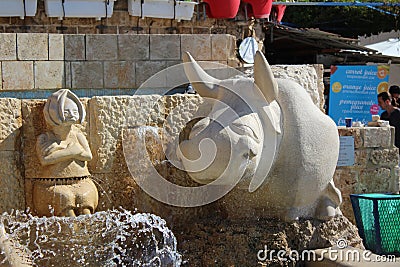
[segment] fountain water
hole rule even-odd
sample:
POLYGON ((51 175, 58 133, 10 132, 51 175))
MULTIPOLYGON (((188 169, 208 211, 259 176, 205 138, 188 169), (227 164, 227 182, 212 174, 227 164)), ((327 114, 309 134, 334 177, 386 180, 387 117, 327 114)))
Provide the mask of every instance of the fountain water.
POLYGON ((0 216, 0 226, 2 230, 0 238, 2 254, 0 256, 2 260, 12 266, 172 266, 181 266, 181 257, 176 248, 177 244, 175 237, 172 232, 168 229, 164 220, 153 214, 138 213, 134 214, 126 210, 111 210, 104 212, 98 212, 92 215, 84 215, 76 217, 37 217, 17 211, 13 214, 4 214, 0 216))

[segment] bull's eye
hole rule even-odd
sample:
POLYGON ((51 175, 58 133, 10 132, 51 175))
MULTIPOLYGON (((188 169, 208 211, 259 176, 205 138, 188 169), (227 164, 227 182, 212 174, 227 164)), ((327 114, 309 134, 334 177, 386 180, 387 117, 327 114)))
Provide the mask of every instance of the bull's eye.
POLYGON ((238 123, 232 123, 230 126, 231 130, 239 135, 243 135, 248 136, 252 138, 256 141, 258 142, 259 140, 258 136, 252 128, 246 125, 238 123))

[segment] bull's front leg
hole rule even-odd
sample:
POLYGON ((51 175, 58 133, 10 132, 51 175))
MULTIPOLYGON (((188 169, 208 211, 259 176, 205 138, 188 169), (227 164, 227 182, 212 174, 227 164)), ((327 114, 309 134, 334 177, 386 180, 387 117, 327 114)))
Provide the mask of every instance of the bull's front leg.
POLYGON ((333 180, 331 180, 328 184, 326 188, 321 194, 320 199, 319 197, 315 213, 315 218, 322 220, 326 220, 331 218, 337 215, 342 215, 342 213, 340 209, 340 205, 342 202, 342 198, 340 190, 335 186, 333 180))

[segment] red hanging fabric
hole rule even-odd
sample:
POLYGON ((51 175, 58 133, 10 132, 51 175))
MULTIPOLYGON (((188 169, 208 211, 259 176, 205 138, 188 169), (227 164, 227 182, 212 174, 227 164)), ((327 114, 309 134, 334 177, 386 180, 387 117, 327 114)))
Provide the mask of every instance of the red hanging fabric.
POLYGON ((204 0, 202 1, 208 4, 206 7, 207 16, 211 18, 217 18, 221 19, 234 18, 239 10, 240 0, 204 0))
POLYGON ((250 4, 252 8, 252 12, 248 11, 249 15, 249 16, 253 16, 256 18, 268 18, 271 12, 273 0, 243 0, 243 2, 248 3, 250 4))
POLYGON ((276 8, 277 12, 277 22, 280 23, 284 15, 286 7, 286 5, 275 5, 274 7, 276 8))

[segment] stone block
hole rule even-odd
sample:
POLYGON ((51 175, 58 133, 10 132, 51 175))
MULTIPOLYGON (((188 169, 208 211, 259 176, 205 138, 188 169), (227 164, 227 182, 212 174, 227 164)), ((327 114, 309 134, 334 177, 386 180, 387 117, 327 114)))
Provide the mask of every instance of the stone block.
POLYGON ((69 35, 64 35, 65 55, 65 60, 84 60, 86 59, 85 52, 86 51, 85 46, 85 35, 81 34, 67 34, 69 35))
POLYGON ((44 33, 17 33, 17 43, 18 47, 17 52, 17 56, 18 60, 48 60, 49 52, 48 47, 48 34, 44 33))
POLYGON ((341 192, 343 200, 340 208, 343 213, 346 217, 350 219, 354 222, 354 217, 351 203, 349 195, 359 193, 358 184, 358 178, 359 178, 357 170, 352 170, 348 168, 337 168, 335 172, 333 177, 335 185, 341 192))
POLYGON ((370 154, 368 149, 355 149, 354 153, 355 157, 354 166, 356 168, 366 168, 367 166, 370 154))
POLYGON ((399 166, 396 166, 393 171, 393 179, 392 192, 395 193, 399 194, 400 192, 400 170, 399 166))
POLYGON ((20 172, 19 151, 0 151, 0 156, 2 160, 0 162, 0 195, 2 196, 0 199, 0 213, 6 212, 11 213, 12 210, 25 210, 25 197, 24 180, 20 172))
POLYGON ((391 170, 388 168, 377 168, 373 169, 364 169, 360 170, 359 187, 358 192, 361 193, 380 193, 378 192, 385 193, 391 191, 391 170))
POLYGON ((104 174, 100 173, 96 173, 91 176, 92 180, 94 180, 98 190, 99 196, 99 202, 96 211, 104 211, 112 209, 118 207, 123 207, 129 210, 134 207, 137 207, 137 196, 139 189, 135 181, 131 176, 127 169, 125 161, 122 164, 113 170, 109 173, 104 174))
POLYGON ((103 63, 94 61, 93 62, 89 62, 71 62, 71 88, 103 88, 104 83, 103 80, 103 63))
POLYGON ((186 127, 187 124, 194 119, 207 116, 211 110, 212 105, 209 105, 209 99, 203 99, 198 95, 180 94, 176 94, 171 96, 165 96, 165 122, 163 126, 164 133, 163 140, 166 150, 167 158, 176 160, 176 145, 181 135, 186 137, 190 133, 191 127, 186 127))
POLYGON ((391 128, 390 130, 391 134, 390 147, 396 146, 395 145, 395 128, 393 127, 389 127, 391 128))
POLYGON ((155 74, 163 70, 167 67, 167 63, 164 61, 141 61, 136 63, 136 83, 137 87, 148 88, 152 89, 161 87, 166 89, 167 82, 166 73, 162 73, 157 76, 153 77, 151 81, 147 81, 145 85, 144 82, 155 74))
POLYGON ((364 147, 376 147, 389 148, 391 145, 391 128, 393 127, 365 127, 364 130, 364 147))
POLYGON ((142 34, 134 35, 127 34, 125 35, 118 35, 118 60, 126 60, 128 61, 133 60, 148 60, 150 57, 150 52, 149 48, 150 36, 142 34))
POLYGON ((166 74, 167 88, 173 88, 178 87, 185 86, 190 83, 189 82, 184 71, 182 61, 167 61, 166 64, 166 69, 165 67, 166 74))
POLYGON ((398 166, 399 162, 399 154, 398 149, 396 146, 395 148, 389 149, 375 149, 371 151, 370 156, 370 161, 373 165, 390 166, 398 166))
POLYGON ((49 60, 64 60, 64 35, 60 34, 49 34, 49 60))
POLYGON ((21 106, 21 100, 12 98, 0 98, 0 151, 19 151, 19 147, 17 145, 19 141, 20 129, 22 125, 21 106))
POLYGON ((322 64, 313 64, 314 67, 316 71, 318 77, 318 83, 320 102, 320 110, 326 113, 325 108, 324 110, 325 102, 325 98, 324 93, 325 89, 324 82, 324 65, 322 64))
POLYGON ((184 34, 186 35, 181 35, 181 47, 182 53, 185 52, 190 52, 194 59, 197 60, 212 60, 211 45, 211 38, 209 34, 188 35, 184 34))
POLYGON ((12 33, 4 33, 0 34, 0 60, 16 60, 17 58, 17 51, 16 34, 12 33))
POLYGON ((111 97, 93 97, 90 101, 89 107, 90 107, 90 146, 92 150, 93 160, 88 163, 92 173, 110 173, 114 168, 118 168, 120 161, 125 161, 122 152, 122 129, 126 127, 139 126, 161 126, 164 122, 164 110, 163 97, 156 95, 145 95, 141 96, 133 96, 129 97, 125 96, 111 97), (117 158, 121 158, 118 162, 117 158))
POLYGON ((235 44, 233 36, 225 34, 215 34, 211 35, 211 60, 216 61, 227 61, 231 56, 235 54, 235 44))
POLYGON ((35 77, 35 88, 40 89, 57 89, 65 87, 65 71, 64 69, 65 65, 63 61, 37 61, 34 63, 35 77))
POLYGON ((181 58, 180 39, 180 35, 150 35, 150 60, 178 60, 181 58))
POLYGON ((104 84, 105 88, 135 88, 136 86, 135 79, 136 81, 135 72, 135 62, 131 61, 120 61, 110 62, 106 61, 104 64, 104 84))
POLYGON ((43 109, 45 104, 45 100, 22 100, 22 116, 24 123, 24 129, 22 132, 22 145, 24 158, 25 178, 38 178, 38 171, 41 167, 39 160, 37 156, 35 147, 37 138, 41 133, 45 132, 46 126, 45 121, 43 115, 43 109))
POLYGON ((302 86, 307 92, 310 95, 313 102, 320 109, 320 95, 319 91, 325 89, 319 87, 320 83, 319 82, 322 77, 319 77, 317 72, 313 65, 272 65, 271 69, 275 77, 275 78, 288 79, 292 80, 296 82, 302 86))
POLYGON ((363 147, 363 144, 362 133, 364 130, 363 128, 355 127, 347 128, 341 127, 337 129, 340 136, 353 136, 354 138, 354 148, 357 149, 363 147))
POLYGON ((86 35, 86 60, 100 61, 111 60, 118 60, 118 46, 117 35, 106 34, 100 35, 95 34, 91 35, 86 35))
POLYGON ((71 66, 71 62, 64 62, 65 78, 65 88, 69 88, 68 89, 72 88, 72 83, 71 66))
POLYGON ((229 67, 225 64, 223 62, 209 61, 202 61, 204 62, 199 62, 199 65, 210 75, 215 78, 223 80, 224 79, 229 79, 237 75, 243 75, 243 73, 233 68, 229 67))
POLYGON ((3 84, 2 69, 2 63, 0 60, 0 90, 4 89, 3 88, 3 84))
POLYGON ((15 90, 13 89, 25 90, 34 89, 34 82, 33 61, 2 61, 2 69, 3 89, 8 90, 15 90))

